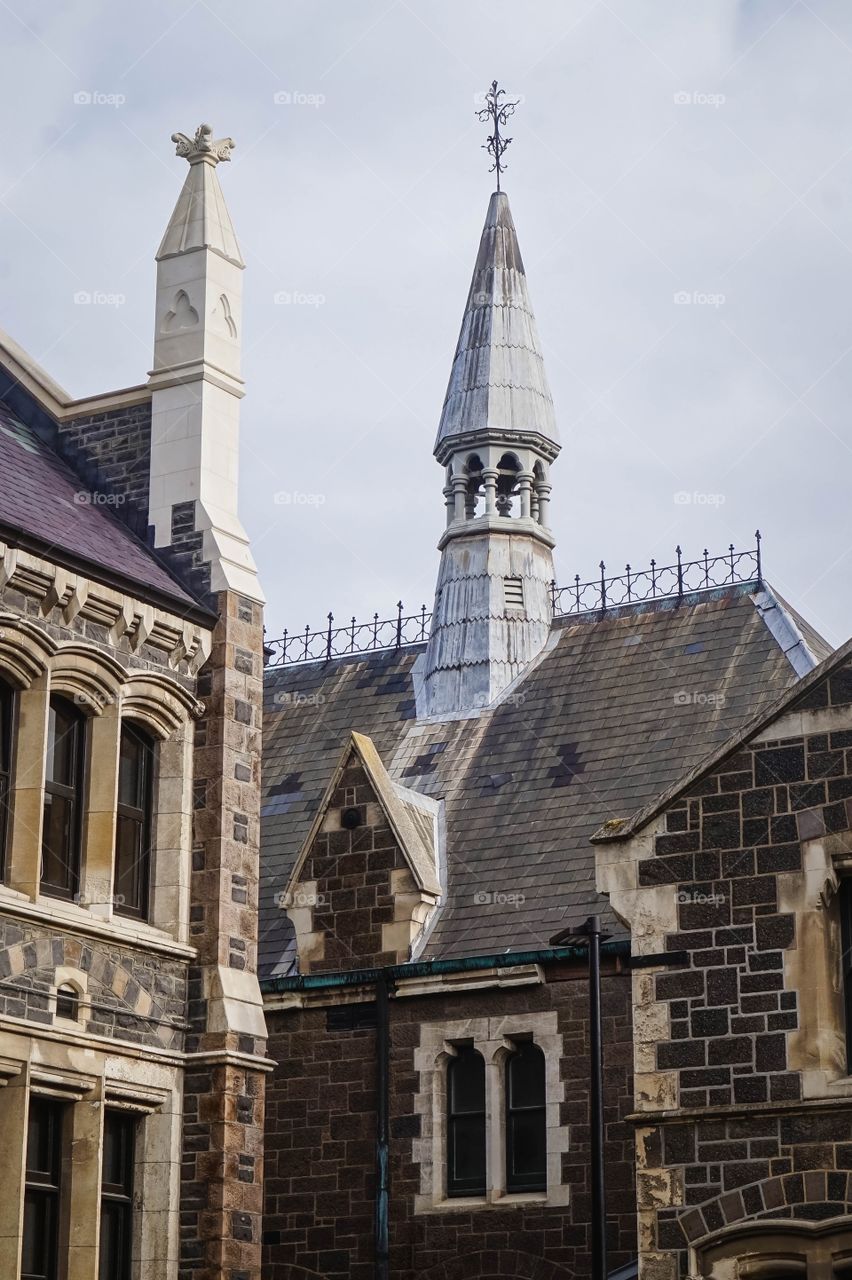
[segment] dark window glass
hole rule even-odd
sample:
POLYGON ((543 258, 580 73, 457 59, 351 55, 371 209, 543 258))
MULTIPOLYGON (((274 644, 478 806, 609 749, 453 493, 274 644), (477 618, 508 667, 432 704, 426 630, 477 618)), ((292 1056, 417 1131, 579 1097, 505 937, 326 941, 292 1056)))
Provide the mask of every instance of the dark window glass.
POLYGON ((62 1129, 64 1108, 61 1104, 33 1096, 29 1104, 22 1256, 22 1280, 57 1280, 59 1206, 62 1153, 62 1129))
POLYGON ((80 871, 81 830, 83 803, 83 780, 86 726, 85 718, 69 703, 62 698, 51 698, 49 713, 42 843, 41 892, 52 896, 72 898, 77 891, 80 871))
POLYGON ((459 1049, 456 1057, 449 1060, 447 1074, 447 1192, 449 1196, 485 1195, 485 1154, 486 1132, 485 1101, 485 1065, 481 1054, 469 1046, 459 1049))
POLYGON ((101 1215, 99 1265, 99 1280, 129 1280, 131 1273, 133 1210, 133 1175, 136 1121, 134 1117, 120 1112, 107 1111, 105 1115, 101 1195, 101 1215))
POLYGON ((507 1191, 546 1191, 546 1120, 545 1097, 545 1060, 541 1049, 530 1041, 519 1046, 506 1060, 506 1107, 507 1191))
POLYGON ((56 1016, 77 1021, 79 1012, 79 994, 76 988, 69 984, 63 984, 57 989, 56 1016))
POLYGON ((839 893, 839 900, 841 919, 842 972, 845 1012, 847 1070, 852 1074, 852 878, 845 878, 840 880, 839 893))
POLYGON ((154 746, 148 736, 130 724, 124 724, 121 731, 115 865, 114 908, 117 913, 142 918, 147 917, 150 874, 150 849, 152 826, 152 793, 154 746))
POLYGON ((9 808, 11 797, 11 781, 13 734, 13 722, 15 707, 14 693, 9 686, 0 681, 0 879, 5 879, 6 867, 6 848, 9 830, 9 808))

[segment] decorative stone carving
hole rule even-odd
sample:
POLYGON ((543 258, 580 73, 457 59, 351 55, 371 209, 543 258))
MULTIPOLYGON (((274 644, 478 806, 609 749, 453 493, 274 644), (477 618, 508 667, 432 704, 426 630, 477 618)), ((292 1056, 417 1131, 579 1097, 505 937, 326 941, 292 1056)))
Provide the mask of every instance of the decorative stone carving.
POLYGON ((205 160, 214 163, 230 160, 230 154, 236 145, 233 139, 229 137, 213 141, 213 131, 210 125, 202 123, 197 129, 192 139, 180 131, 173 134, 170 139, 176 143, 176 155, 187 159, 190 164, 205 160))

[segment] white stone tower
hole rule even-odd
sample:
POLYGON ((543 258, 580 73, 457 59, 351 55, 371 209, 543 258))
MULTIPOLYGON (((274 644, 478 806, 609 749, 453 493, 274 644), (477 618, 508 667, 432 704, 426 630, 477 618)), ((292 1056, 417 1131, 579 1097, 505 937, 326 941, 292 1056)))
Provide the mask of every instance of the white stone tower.
POLYGON ((523 264, 506 193, 498 189, 491 197, 442 413, 434 452, 446 475, 447 526, 438 546, 442 553, 419 710, 426 715, 451 715, 490 705, 540 652, 547 640, 552 619, 553 537, 548 528, 549 468, 560 446, 523 264))
POLYGON ((177 546, 177 531, 187 530, 187 504, 194 504, 194 520, 188 526, 202 537, 201 561, 210 567, 210 592, 229 590, 263 602, 255 565, 237 510, 240 399, 243 393, 240 365, 242 278, 244 263, 216 173, 218 162, 228 160, 235 143, 230 138, 214 141, 210 125, 201 125, 193 138, 174 133, 177 153, 190 163, 186 179, 157 254, 157 270, 154 366, 148 382, 153 391, 149 515, 156 547, 177 546))

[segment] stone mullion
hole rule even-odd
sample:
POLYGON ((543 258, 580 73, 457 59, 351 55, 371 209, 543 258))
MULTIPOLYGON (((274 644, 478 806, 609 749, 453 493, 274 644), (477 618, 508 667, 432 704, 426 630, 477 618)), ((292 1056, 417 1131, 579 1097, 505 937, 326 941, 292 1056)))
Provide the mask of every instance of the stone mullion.
POLYGON ((27 1064, 22 1064, 21 1072, 0 1088, 0 1148, 4 1153, 3 1178, 3 1194, 0 1198, 0 1275, 13 1277, 19 1274, 23 1221, 26 1144, 28 1112, 29 1070, 27 1064))
POLYGON ((70 1109, 71 1138, 64 1177, 70 1179, 69 1228, 66 1280, 90 1280, 98 1271, 100 1216, 100 1195, 104 1110, 102 1096, 77 1101, 70 1109))
POLYGON ((13 802, 8 869, 8 882, 10 887, 32 898, 37 897, 39 889, 45 765, 49 703, 49 680, 46 672, 19 694, 18 723, 13 785, 13 802))

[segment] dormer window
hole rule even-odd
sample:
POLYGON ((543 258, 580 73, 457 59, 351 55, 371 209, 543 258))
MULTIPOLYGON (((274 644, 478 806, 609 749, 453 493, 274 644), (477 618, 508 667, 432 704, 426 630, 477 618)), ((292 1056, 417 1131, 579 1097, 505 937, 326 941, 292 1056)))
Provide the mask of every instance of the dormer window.
POLYGON ((86 719, 66 698, 54 697, 50 701, 46 757, 40 890, 46 895, 70 899, 77 893, 80 876, 86 730, 86 719))

